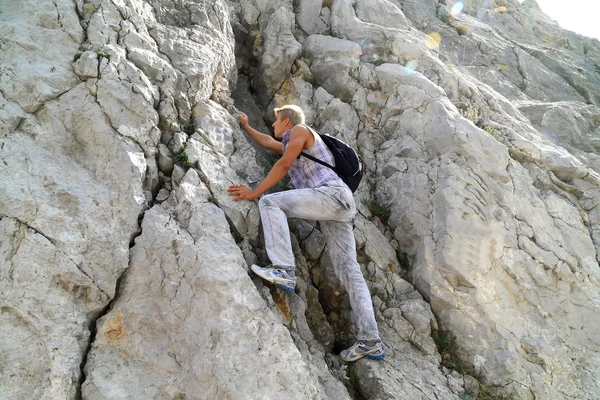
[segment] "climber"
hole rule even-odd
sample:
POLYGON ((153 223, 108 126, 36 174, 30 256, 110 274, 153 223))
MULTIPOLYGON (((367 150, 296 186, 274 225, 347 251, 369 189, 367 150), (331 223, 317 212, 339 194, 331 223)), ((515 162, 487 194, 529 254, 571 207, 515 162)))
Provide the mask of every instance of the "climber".
POLYGON ((267 267, 251 266, 252 271, 264 280, 271 282, 285 290, 294 291, 296 282, 295 271, 295 260, 293 255, 287 217, 293 217, 319 221, 336 274, 346 288, 358 328, 357 341, 353 346, 341 352, 341 358, 345 361, 354 361, 366 356, 372 359, 382 359, 386 354, 379 334, 370 295, 356 258, 356 249, 352 221, 356 211, 355 203, 350 189, 333 170, 305 157, 298 158, 301 152, 307 153, 330 164, 334 164, 332 154, 318 134, 304 124, 305 117, 301 107, 287 105, 275 110, 276 119, 273 125, 275 139, 252 128, 245 113, 241 113, 239 119, 242 127, 254 141, 266 149, 282 155, 265 178, 253 191, 244 185, 231 185, 227 191, 234 201, 256 199, 280 181, 288 172, 296 189, 265 195, 260 198, 258 204, 263 226, 266 250, 272 264, 267 267))

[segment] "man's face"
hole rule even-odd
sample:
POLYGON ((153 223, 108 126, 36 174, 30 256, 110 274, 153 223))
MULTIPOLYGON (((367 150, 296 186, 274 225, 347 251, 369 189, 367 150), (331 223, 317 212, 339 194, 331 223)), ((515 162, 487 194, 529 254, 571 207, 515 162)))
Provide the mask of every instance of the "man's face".
POLYGON ((275 121, 272 125, 272 126, 274 130, 274 134, 275 138, 281 138, 285 132, 289 129, 287 123, 289 120, 288 118, 284 118, 282 119, 278 114, 275 121))

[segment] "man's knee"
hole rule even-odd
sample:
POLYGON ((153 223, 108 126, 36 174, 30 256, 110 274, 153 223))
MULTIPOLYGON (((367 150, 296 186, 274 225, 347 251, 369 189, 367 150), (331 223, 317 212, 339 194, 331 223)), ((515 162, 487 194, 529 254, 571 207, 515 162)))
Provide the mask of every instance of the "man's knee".
POLYGON ((277 207, 276 203, 273 198, 273 194, 268 194, 270 195, 265 195, 260 198, 258 204, 259 208, 263 209, 266 208, 270 208, 277 207))

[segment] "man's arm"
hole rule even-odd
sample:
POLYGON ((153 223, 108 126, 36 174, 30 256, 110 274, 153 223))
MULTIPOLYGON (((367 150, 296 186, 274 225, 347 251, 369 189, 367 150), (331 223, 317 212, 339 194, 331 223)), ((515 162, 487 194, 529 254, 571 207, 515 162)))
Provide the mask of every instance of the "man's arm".
POLYGON ((293 163, 296 159, 303 149, 305 144, 312 134, 309 131, 306 127, 298 125, 292 129, 290 136, 290 140, 283 155, 274 165, 265 179, 251 192, 245 185, 233 185, 229 187, 228 191, 231 196, 236 196, 233 201, 244 200, 254 200, 278 183, 289 171, 293 163))
POLYGON ((249 124, 247 115, 243 113, 240 113, 239 119, 242 127, 249 135, 251 138, 264 148, 272 151, 278 154, 283 154, 283 149, 282 144, 269 135, 261 133, 250 126, 249 124))

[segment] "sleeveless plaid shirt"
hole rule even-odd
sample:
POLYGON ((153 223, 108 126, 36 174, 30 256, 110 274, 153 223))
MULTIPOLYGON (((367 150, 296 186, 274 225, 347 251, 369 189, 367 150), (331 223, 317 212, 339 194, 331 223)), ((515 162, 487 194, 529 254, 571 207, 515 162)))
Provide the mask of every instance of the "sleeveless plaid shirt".
MULTIPOLYGON (((321 165, 303 156, 299 156, 293 163, 289 173, 292 182, 295 188, 299 189, 304 188, 315 188, 321 186, 345 186, 343 180, 331 169, 321 165)), ((332 154, 319 135, 315 133, 312 129, 306 126, 313 136, 315 140, 313 145, 308 149, 303 149, 302 151, 335 167, 335 162, 332 154)), ((291 130, 287 130, 282 137, 283 152, 285 152, 290 139, 291 130)))

